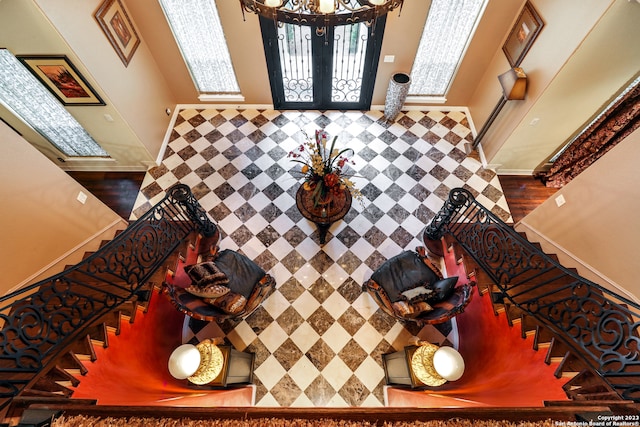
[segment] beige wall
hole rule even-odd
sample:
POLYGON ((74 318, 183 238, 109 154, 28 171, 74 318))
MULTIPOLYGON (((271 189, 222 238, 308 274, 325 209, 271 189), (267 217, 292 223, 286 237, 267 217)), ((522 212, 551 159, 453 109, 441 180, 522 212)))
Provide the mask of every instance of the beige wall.
POLYGON ((125 228, 127 223, 2 122, 0 122, 0 169, 3 183, 0 187, 0 220, 3 235, 0 241, 0 259, 3 263, 3 276, 0 285, 0 296, 38 276, 53 265, 58 265, 58 271, 50 271, 45 276, 62 271, 63 264, 74 264, 80 261, 84 250, 97 249, 97 242, 92 241, 105 233, 112 239, 115 227, 125 228), (81 190, 88 196, 85 204, 79 203, 76 198, 81 190))
MULTIPOLYGON (((117 161, 79 165, 73 162, 65 164, 65 168, 89 168, 105 170, 142 169, 158 156, 169 120, 164 111, 178 104, 200 104, 193 83, 157 0, 125 0, 142 42, 129 66, 123 66, 92 16, 101 0, 88 0, 78 4, 72 0, 3 0, 0 7, 0 40, 15 53, 62 53, 67 54, 107 102, 107 107, 68 107, 70 111, 113 156, 117 161), (115 118, 112 124, 104 120, 105 112, 115 118)), ((522 64, 530 78, 527 100, 509 102, 483 142, 484 155, 499 173, 529 173, 542 162, 622 84, 638 66, 640 44, 629 42, 638 39, 640 4, 623 0, 532 0, 546 25, 522 64), (528 125, 534 117, 540 119, 536 127, 528 125)), ((497 76, 509 68, 501 47, 525 0, 492 0, 488 5, 447 97, 445 106, 468 106, 476 128, 480 128, 501 95, 497 76)), ((258 19, 254 14, 243 14, 237 1, 218 1, 218 7, 233 63, 246 104, 270 105, 271 96, 258 19)), ((410 72, 430 1, 407 1, 402 10, 389 13, 381 55, 395 55, 395 63, 380 62, 372 105, 383 105, 389 79, 397 71, 410 72)), ((40 140, 41 150, 54 160, 58 154, 36 134, 13 119, 9 121, 30 140, 40 140)))
MULTIPOLYGON (((533 2, 545 22, 545 26, 521 65, 527 74, 529 83, 527 98, 523 101, 509 101, 482 142, 482 146, 489 163, 500 173, 528 174, 542 164, 618 90, 633 78, 640 69, 640 45, 636 42, 640 37, 640 5, 626 0, 603 1, 599 0, 569 1, 538 0, 533 2), (530 123, 538 118, 536 125, 530 123)), ((483 123, 500 96, 500 89, 496 76, 510 67, 500 56, 494 62, 469 106, 477 125, 483 123)))
POLYGON ((180 104, 196 102, 198 94, 189 74, 172 33, 169 28, 161 8, 157 0, 136 0, 124 2, 131 14, 132 18, 161 71, 176 103, 180 104))
POLYGON ((522 231, 535 231, 530 236, 538 235, 541 241, 548 244, 552 252, 563 255, 563 265, 577 267, 586 278, 590 272, 598 284, 607 285, 606 280, 611 282, 615 292, 623 288, 640 300, 640 284, 636 275, 640 253, 638 243, 640 239, 640 228, 637 223, 640 210, 640 187, 638 183, 636 162, 629 159, 640 159, 640 128, 623 142, 615 147, 558 192, 556 196, 563 195, 567 203, 560 207, 556 205, 554 196, 525 217, 517 228, 522 231), (597 280, 598 276, 605 280, 597 280))
POLYGON ((456 78, 456 84, 448 95, 448 101, 453 105, 468 105, 472 95, 479 86, 481 80, 486 73, 487 69, 494 60, 495 55, 503 55, 501 48, 504 37, 511 29, 511 23, 522 7, 523 1, 506 0, 508 1, 489 1, 483 18, 479 25, 476 35, 469 47, 456 78), (471 80, 469 76, 475 76, 471 80))
MULTIPOLYGON (((125 68, 92 16, 101 0, 0 0, 0 46, 9 48, 15 54, 66 54, 109 105, 102 107, 68 107, 72 113, 116 159, 115 164, 98 165, 98 169, 140 168, 157 157, 169 120, 163 110, 179 104, 199 104, 196 91, 161 10, 156 0, 124 0, 143 41, 129 66, 125 68), (114 117, 114 124, 104 121, 105 112, 114 117)), ((640 4, 623 0, 531 0, 545 22, 545 27, 522 64, 531 81, 526 101, 509 103, 482 144, 490 163, 500 162, 499 172, 530 170, 543 160, 625 81, 640 69, 640 25, 640 4), (533 117, 541 118, 536 128, 528 125, 533 117)), ((436 107, 469 106, 476 127, 480 127, 501 95, 497 76, 509 68, 501 47, 525 0, 491 0, 453 84, 446 104, 436 107)), ((233 63, 246 104, 272 104, 258 18, 247 13, 244 20, 237 0, 217 1, 233 63)), ((372 104, 383 105, 389 77, 397 71, 410 72, 430 1, 406 1, 400 16, 396 10, 389 15, 381 55, 395 55, 395 63, 380 63, 372 104)), ((546 234, 546 226, 553 241, 562 238, 559 223, 546 206, 528 220, 546 234)), ((53 195, 61 188, 73 187, 65 197, 70 218, 76 216, 74 184, 65 181, 63 187, 54 184, 53 195)), ((586 257, 585 262, 598 271, 620 270, 613 264, 586 257)), ((581 195, 590 191, 591 181, 576 180, 571 189, 581 195)), ((38 135, 13 120, 8 120, 30 140, 38 135)), ((638 239, 623 233, 615 237, 629 248, 638 239)), ((1 172, 6 182, 13 182, 14 167, 1 172)), ((61 253, 88 236, 84 234, 71 239, 61 253)), ((23 162, 19 156, 14 164, 29 172, 31 161, 23 162)), ((595 235, 598 228, 588 218, 581 218, 595 235)), ((46 217, 42 224, 59 226, 46 217)), ((613 180, 605 185, 613 189, 618 181, 613 180)), ((36 206, 35 200, 28 200, 28 207, 36 206)), ((3 156, 2 161, 10 163, 14 160, 3 156)), ((57 237, 48 235, 46 240, 56 241, 57 237)), ((7 154, 23 156, 14 150, 7 154)), ((30 210, 20 205, 19 212, 30 210)), ((576 197, 571 195, 568 207, 576 197)))
MULTIPOLYGON (((110 161, 91 161, 71 160, 59 165, 65 169, 88 170, 145 170, 158 156, 170 118, 164 111, 167 107, 173 108, 175 101, 143 40, 127 68, 120 60, 92 16, 102 1, 96 0, 78 2, 71 0, 46 1, 42 0, 5 0, 0 2, 0 46, 9 49, 14 55, 66 55, 106 103, 106 106, 67 106, 68 110, 112 157, 110 161), (105 113, 115 119, 111 123, 105 119, 105 113)), ((45 140, 18 119, 3 109, 0 114, 53 161, 62 155, 45 140)))
MULTIPOLYGON (((86 0, 79 3, 73 0, 58 0, 54 2, 46 0, 37 0, 38 4, 76 54, 81 58, 84 65, 100 84, 112 104, 122 117, 122 126, 130 128, 137 139, 134 149, 141 144, 138 162, 146 162, 140 166, 146 166, 149 158, 141 158, 145 149, 153 162, 158 157, 169 121, 165 109, 174 107, 175 100, 153 58, 145 41, 141 35, 141 43, 126 68, 93 17, 103 0, 86 0)), ((128 142, 117 141, 109 134, 112 143, 128 147, 128 142)))
MULTIPOLYGON (((238 1, 218 1, 216 3, 229 49, 236 77, 246 104, 272 104, 265 58, 258 19, 255 15, 247 14, 245 23, 238 1)), ((127 5, 167 82, 169 83, 177 104, 200 104, 197 91, 182 57, 163 12, 157 0, 128 0, 127 5)), ((236 100, 230 104, 237 104, 236 100)))
MULTIPOLYGON (((258 17, 249 13, 243 15, 237 1, 218 1, 217 5, 236 75, 246 104, 272 105, 272 100, 258 17)), ((509 30, 511 22, 520 9, 520 4, 511 0, 492 0, 487 8, 466 56, 458 72, 444 105, 465 107, 493 57, 493 52, 500 49, 503 33, 509 30)), ((410 72, 430 4, 428 0, 406 1, 401 12, 395 11, 388 15, 373 97, 372 105, 383 105, 389 80, 395 72, 410 72), (395 63, 385 63, 381 60, 386 54, 395 56, 395 63)), ((128 0, 127 4, 155 59, 170 85, 179 104, 199 104, 196 90, 159 5, 156 0, 128 0)))

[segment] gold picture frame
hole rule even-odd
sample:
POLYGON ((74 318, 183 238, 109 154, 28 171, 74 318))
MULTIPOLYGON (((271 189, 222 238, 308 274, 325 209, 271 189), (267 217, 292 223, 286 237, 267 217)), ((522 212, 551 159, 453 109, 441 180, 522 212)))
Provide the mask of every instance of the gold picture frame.
POLYGON ((518 67, 531 47, 544 25, 544 23, 539 15, 532 5, 527 0, 516 22, 502 48, 508 60, 511 67, 518 67))
POLYGON ((129 63, 140 43, 140 39, 123 5, 120 0, 105 0, 98 9, 95 14, 95 18, 116 52, 126 67, 129 63))
POLYGON ((69 60, 65 55, 21 55, 17 57, 37 79, 47 87, 52 94, 57 97, 64 106, 87 106, 106 105, 104 102, 69 60))

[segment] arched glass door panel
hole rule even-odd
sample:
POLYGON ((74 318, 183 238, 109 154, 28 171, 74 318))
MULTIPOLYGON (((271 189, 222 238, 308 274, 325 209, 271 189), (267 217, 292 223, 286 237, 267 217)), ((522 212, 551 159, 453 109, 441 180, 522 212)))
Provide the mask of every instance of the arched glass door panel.
POLYGON ((299 26, 291 24, 277 24, 270 20, 262 18, 260 19, 274 105, 275 109, 355 109, 366 110, 370 107, 384 29, 385 18, 378 19, 373 27, 361 23, 328 28, 324 34, 318 34, 315 27, 299 26))

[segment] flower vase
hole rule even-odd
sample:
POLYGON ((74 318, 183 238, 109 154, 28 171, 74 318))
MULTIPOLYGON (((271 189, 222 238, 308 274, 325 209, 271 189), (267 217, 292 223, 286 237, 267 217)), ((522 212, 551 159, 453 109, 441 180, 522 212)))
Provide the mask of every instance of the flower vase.
POLYGON ((333 198, 333 196, 331 190, 323 189, 325 190, 320 192, 325 194, 321 194, 316 203, 318 206, 322 206, 327 207, 331 202, 333 198))
POLYGON ((322 196, 318 199, 314 194, 315 187, 308 189, 304 189, 302 198, 304 206, 308 211, 313 213, 316 217, 326 218, 332 215, 338 210, 342 209, 344 207, 346 200, 345 193, 349 191, 347 189, 336 194, 329 190, 322 196))
POLYGON ((325 219, 328 215, 328 213, 331 209, 331 205, 333 198, 331 192, 329 191, 322 199, 317 202, 318 206, 321 210, 320 216, 325 219))
POLYGON ((384 116, 389 121, 393 121, 401 110, 407 97, 409 89, 411 83, 411 79, 409 75, 404 73, 395 73, 389 83, 385 104, 384 116))

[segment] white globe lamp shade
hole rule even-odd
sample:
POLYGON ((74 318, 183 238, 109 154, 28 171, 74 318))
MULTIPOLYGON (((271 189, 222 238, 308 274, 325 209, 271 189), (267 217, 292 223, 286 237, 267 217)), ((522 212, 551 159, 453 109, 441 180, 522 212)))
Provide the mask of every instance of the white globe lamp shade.
POLYGON ((200 352, 195 345, 189 344, 183 344, 175 349, 172 353, 169 359, 168 366, 169 371, 172 376, 177 379, 185 379, 193 375, 197 370, 201 361, 201 356, 200 352))
POLYGON ((439 375, 449 381, 455 381, 462 377, 465 368, 465 364, 463 359, 459 352, 453 348, 445 346, 446 347, 441 347, 434 353, 433 360, 433 364, 436 371, 439 375))
POLYGON ((321 13, 327 14, 334 13, 335 11, 335 5, 334 0, 319 0, 319 3, 318 8, 321 13))

